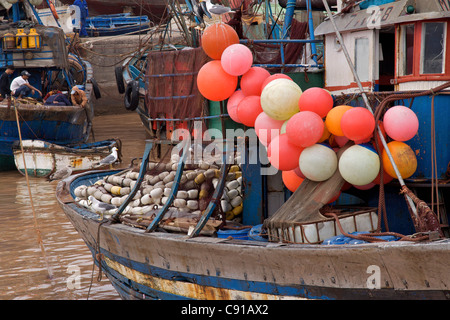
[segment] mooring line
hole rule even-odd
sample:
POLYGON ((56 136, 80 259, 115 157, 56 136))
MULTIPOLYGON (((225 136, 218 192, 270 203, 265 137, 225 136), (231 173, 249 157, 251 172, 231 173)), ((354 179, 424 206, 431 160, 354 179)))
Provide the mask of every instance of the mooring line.
POLYGON ((23 162, 25 175, 27 183, 28 191, 31 205, 33 213, 34 223, 35 230, 37 235, 39 245, 44 258, 45 263, 47 268, 49 280, 53 278, 53 273, 49 265, 46 253, 38 223, 35 209, 32 196, 31 190, 27 168, 25 160, 25 156, 23 147, 21 131, 20 127, 19 118, 16 101, 14 99, 13 105, 15 112, 17 127, 18 131, 19 139, 23 162))

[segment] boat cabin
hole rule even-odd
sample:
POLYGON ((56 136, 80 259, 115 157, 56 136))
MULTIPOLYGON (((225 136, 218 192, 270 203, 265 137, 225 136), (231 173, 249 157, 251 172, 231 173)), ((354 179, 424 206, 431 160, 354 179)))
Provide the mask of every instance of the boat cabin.
MULTIPOLYGON (((450 0, 423 0, 375 1, 364 1, 347 13, 339 12, 335 15, 335 21, 364 88, 367 92, 386 91, 397 91, 426 90, 440 85, 450 80, 450 56, 445 53, 449 50, 450 41, 449 36, 450 0)), ((315 37, 323 36, 324 40, 325 71, 325 87, 334 94, 349 93, 354 93, 359 91, 350 68, 347 64, 342 48, 342 44, 338 41, 331 21, 327 18, 315 31, 315 37)))

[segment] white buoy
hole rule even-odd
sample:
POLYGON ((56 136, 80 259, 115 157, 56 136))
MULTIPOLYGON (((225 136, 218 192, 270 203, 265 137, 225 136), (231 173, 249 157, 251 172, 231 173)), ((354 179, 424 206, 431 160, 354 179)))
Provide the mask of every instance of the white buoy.
POLYGON ((334 150, 327 146, 320 144, 315 144, 315 145, 305 148, 302 152, 299 159, 299 164, 301 172, 310 180, 318 182, 327 180, 334 174, 337 168, 338 162, 336 154, 334 150))
POLYGON ((374 148, 367 144, 362 144, 358 145, 353 145, 343 152, 339 161, 339 171, 345 181, 353 185, 360 186, 366 185, 372 182, 377 176, 380 170, 380 164, 379 157, 374 148))

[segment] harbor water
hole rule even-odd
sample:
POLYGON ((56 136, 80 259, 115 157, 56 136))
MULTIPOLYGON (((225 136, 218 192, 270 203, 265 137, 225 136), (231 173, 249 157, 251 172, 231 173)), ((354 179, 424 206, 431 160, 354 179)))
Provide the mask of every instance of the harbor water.
MULTIPOLYGON (((30 177, 31 199, 29 194, 26 177, 16 171, 1 172, 0 203, 0 300, 119 300, 118 294, 104 274, 98 282, 98 268, 94 265, 91 253, 56 201, 55 192, 57 182, 49 182, 45 179, 30 177), (37 229, 35 225, 35 214, 37 218, 37 229), (40 246, 39 237, 42 241, 43 247, 40 246)), ((136 112, 123 114, 99 116, 94 119, 94 136, 96 141, 114 138, 120 139, 122 143, 122 162, 114 168, 127 167, 133 157, 141 157, 144 149, 146 133, 136 112)))

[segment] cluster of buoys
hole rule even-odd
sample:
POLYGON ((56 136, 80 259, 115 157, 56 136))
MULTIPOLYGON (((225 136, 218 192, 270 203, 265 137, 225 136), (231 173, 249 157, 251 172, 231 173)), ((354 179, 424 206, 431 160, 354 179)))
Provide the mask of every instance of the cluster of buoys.
MULTIPOLYGON (((199 164, 186 164, 180 182, 175 198, 170 207, 183 214, 198 218, 206 209, 219 182, 221 173, 218 165, 203 162, 199 164)), ((179 159, 178 155, 172 155, 170 163, 149 163, 148 168, 140 187, 130 203, 126 207, 123 213, 137 215, 160 209, 165 205, 169 198, 173 186, 179 159)), ((86 207, 92 209, 88 199, 90 195, 102 202, 116 206, 117 207, 104 213, 105 216, 113 215, 129 196, 136 183, 139 173, 132 171, 120 174, 107 176, 91 185, 80 185, 74 191, 77 202, 86 207)), ((220 203, 222 211, 226 215, 226 219, 241 222, 243 208, 242 173, 239 165, 232 165, 227 175, 224 190, 220 203)))
MULTIPOLYGON (((380 157, 374 147, 373 139, 379 139, 378 134, 374 134, 376 128, 375 117, 367 108, 344 105, 334 106, 333 96, 325 89, 313 87, 304 91, 286 74, 271 74, 262 67, 252 67, 252 53, 246 46, 239 44, 239 39, 234 29, 227 25, 220 23, 208 27, 202 37, 202 45, 206 53, 214 60, 205 64, 199 73, 198 82, 199 90, 205 98, 214 101, 228 100, 227 105, 228 114, 234 121, 254 128, 260 142, 266 147, 269 160, 274 167, 282 171, 283 183, 294 192, 305 178, 318 182, 328 180, 338 169, 346 182, 360 189, 367 189, 380 182, 380 157), (356 144, 344 151, 338 161, 337 151, 351 140, 356 144)), ((405 142, 413 137, 418 131, 418 118, 412 110, 403 106, 389 108, 379 126, 393 141, 389 143, 388 147, 403 178, 409 178, 417 169, 417 161, 413 151, 405 142)), ((381 157, 384 167, 384 182, 397 177, 385 150, 381 150, 381 157)))

